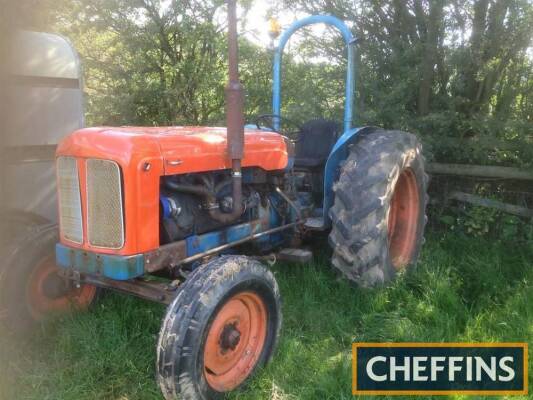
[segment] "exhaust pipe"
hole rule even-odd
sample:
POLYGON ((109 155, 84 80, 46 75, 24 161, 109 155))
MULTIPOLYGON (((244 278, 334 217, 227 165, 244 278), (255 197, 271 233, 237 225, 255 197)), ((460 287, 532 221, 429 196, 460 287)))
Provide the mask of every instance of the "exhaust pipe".
POLYGON ((221 222, 226 223, 233 221, 240 217, 244 211, 242 196, 242 180, 241 161, 243 157, 244 145, 244 89, 239 79, 238 62, 238 44, 237 29, 236 0, 228 0, 228 53, 229 79, 225 91, 227 136, 227 152, 232 164, 232 195, 233 201, 231 213, 223 213, 217 209, 212 210, 211 215, 213 218, 221 222))

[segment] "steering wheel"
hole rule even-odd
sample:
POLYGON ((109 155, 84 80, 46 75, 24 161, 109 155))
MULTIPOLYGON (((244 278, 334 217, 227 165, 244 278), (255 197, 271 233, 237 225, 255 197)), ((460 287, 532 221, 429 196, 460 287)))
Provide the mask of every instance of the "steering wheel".
POLYGON ((257 129, 267 128, 273 131, 278 132, 274 128, 274 119, 278 119, 280 122, 280 126, 283 120, 294 129, 284 131, 285 134, 290 135, 299 132, 299 125, 293 121, 285 117, 280 115, 270 114, 262 114, 257 116, 255 120, 255 124, 257 127, 257 129))

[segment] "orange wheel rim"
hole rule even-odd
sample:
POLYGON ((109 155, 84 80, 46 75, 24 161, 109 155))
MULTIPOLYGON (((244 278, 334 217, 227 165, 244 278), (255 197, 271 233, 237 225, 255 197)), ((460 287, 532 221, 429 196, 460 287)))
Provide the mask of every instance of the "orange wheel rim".
POLYGON ((242 292, 230 298, 223 306, 217 314, 208 332, 204 353, 204 374, 209 385, 216 391, 223 392, 233 390, 243 382, 252 372, 259 359, 265 343, 267 328, 267 312, 264 302, 257 294, 250 292, 242 292))
POLYGON ((416 246, 418 225, 420 199, 416 177, 412 169, 406 168, 400 175, 395 187, 390 206, 388 221, 388 234, 389 252, 394 268, 398 270, 406 266, 410 261, 416 246))
POLYGON ((41 320, 51 313, 63 313, 68 311, 73 308, 83 309, 88 307, 94 298, 96 291, 96 287, 89 285, 82 285, 78 288, 67 289, 59 287, 61 278, 58 275, 58 268, 55 264, 53 257, 51 256, 42 260, 34 270, 30 276, 27 286, 26 295, 28 307, 32 317, 36 320, 41 320), (49 293, 55 291, 56 293, 49 293))

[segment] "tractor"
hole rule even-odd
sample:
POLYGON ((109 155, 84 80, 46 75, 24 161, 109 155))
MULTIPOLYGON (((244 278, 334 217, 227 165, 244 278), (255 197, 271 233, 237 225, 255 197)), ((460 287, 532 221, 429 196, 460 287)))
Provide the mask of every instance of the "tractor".
POLYGON ((168 305, 157 342, 157 379, 165 399, 214 399, 240 387, 272 357, 281 333, 282 318, 280 292, 274 276, 264 263, 276 259, 307 262, 312 254, 301 245, 316 236, 328 237, 332 252, 331 264, 338 274, 364 287, 384 285, 416 262, 424 237, 427 179, 421 145, 413 134, 370 127, 353 128, 354 68, 355 39, 346 24, 335 17, 324 15, 311 16, 295 22, 280 36, 274 52, 272 112, 258 117, 254 124, 245 125, 243 110, 243 87, 239 79, 235 0, 228 1, 228 41, 229 79, 226 88, 226 127, 96 127, 77 130, 60 142, 56 154, 60 232, 56 251, 57 279, 38 283, 49 287, 57 300, 75 293, 76 305, 86 307, 94 300, 96 290, 110 289, 168 305), (342 122, 313 118, 299 127, 296 139, 292 141, 281 128, 285 117, 281 115, 281 65, 284 46, 296 30, 315 23, 329 24, 339 30, 348 49, 344 117, 342 122))

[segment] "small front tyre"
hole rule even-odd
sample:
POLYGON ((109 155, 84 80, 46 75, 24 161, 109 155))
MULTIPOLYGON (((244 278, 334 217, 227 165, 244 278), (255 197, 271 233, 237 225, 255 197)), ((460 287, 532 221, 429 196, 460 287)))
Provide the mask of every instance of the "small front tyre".
POLYGON ((258 368, 269 361, 278 341, 282 321, 279 290, 273 274, 259 262, 243 256, 223 256, 214 259, 196 269, 186 281, 172 304, 168 307, 159 336, 157 352, 157 378, 165 399, 210 399, 222 397, 225 393, 241 387, 258 368))

